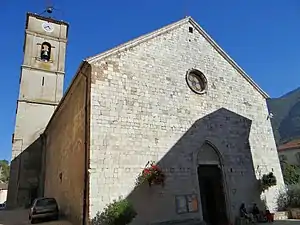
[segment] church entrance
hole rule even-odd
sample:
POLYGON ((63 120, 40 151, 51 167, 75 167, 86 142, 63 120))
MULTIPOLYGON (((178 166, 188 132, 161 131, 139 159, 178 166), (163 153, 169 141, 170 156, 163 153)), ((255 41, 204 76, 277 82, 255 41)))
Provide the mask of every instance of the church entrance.
POLYGON ((219 225, 228 224, 226 209, 225 194, 223 186, 222 170, 220 169, 218 165, 198 165, 198 176, 201 198, 202 210, 203 216, 203 220, 209 225, 219 225))

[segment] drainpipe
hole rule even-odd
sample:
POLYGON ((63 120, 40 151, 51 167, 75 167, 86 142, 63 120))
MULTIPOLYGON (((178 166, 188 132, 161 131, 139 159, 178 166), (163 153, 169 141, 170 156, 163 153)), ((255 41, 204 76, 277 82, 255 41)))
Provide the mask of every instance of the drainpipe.
MULTIPOLYGON (((82 225, 84 225, 88 224, 86 220, 88 216, 87 213, 87 202, 89 186, 89 179, 88 175, 89 163, 89 148, 88 150, 89 145, 88 141, 89 123, 89 114, 88 116, 89 109, 88 111, 89 103, 89 80, 84 70, 83 76, 84 74, 85 80, 85 85, 86 83, 85 92, 85 139, 84 146, 85 144, 84 158, 85 162, 84 163, 85 167, 84 178, 84 184, 83 203, 83 216, 82 225)), ((84 66, 86 63, 87 62, 83 62, 84 66)))

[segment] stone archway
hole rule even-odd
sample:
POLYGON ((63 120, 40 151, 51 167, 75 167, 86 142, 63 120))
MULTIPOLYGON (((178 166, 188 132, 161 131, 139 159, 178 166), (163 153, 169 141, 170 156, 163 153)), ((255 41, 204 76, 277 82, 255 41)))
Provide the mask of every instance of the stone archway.
POLYGON ((209 143, 205 142, 200 149, 197 156, 197 160, 198 168, 197 167, 199 185, 202 210, 203 219, 207 224, 212 225, 220 225, 228 223, 228 219, 226 207, 226 200, 224 182, 221 159, 220 155, 216 148, 209 143))

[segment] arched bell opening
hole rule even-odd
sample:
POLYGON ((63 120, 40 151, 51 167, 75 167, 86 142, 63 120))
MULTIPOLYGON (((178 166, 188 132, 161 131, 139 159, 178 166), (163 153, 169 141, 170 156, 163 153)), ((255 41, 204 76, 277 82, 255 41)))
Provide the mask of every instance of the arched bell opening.
POLYGON ((51 57, 51 44, 47 42, 43 42, 41 46, 40 56, 41 60, 46 61, 44 62, 49 62, 51 57))
POLYGON ((223 173, 221 156, 218 150, 209 142, 205 142, 201 147, 198 153, 197 158, 197 169, 199 185, 202 213, 203 219, 206 223, 211 224, 219 225, 224 224, 228 224, 228 219, 226 199, 226 192, 225 181, 223 173))

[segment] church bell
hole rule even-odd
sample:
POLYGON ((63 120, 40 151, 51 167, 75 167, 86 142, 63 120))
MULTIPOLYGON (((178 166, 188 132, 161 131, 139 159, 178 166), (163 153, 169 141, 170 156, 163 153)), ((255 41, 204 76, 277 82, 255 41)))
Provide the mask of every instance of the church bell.
POLYGON ((41 55, 41 59, 45 61, 49 61, 50 59, 50 50, 48 45, 44 44, 43 46, 42 44, 41 55))

